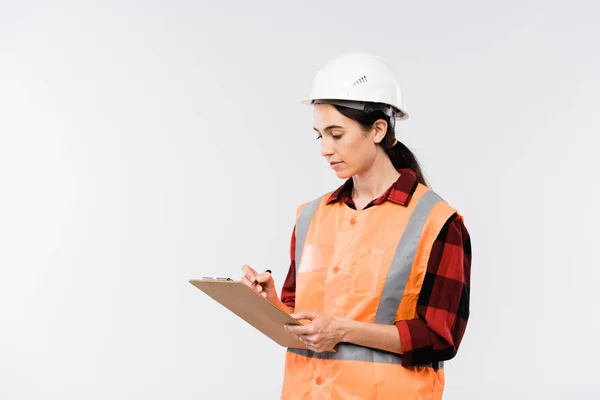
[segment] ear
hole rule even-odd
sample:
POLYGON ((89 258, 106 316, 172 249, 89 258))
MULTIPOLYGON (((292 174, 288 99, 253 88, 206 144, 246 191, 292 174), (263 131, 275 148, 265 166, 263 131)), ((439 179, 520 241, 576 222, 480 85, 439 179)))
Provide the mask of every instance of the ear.
POLYGON ((382 119, 376 121, 373 125, 372 129, 374 133, 373 139, 376 144, 377 142, 377 144, 381 142, 385 136, 387 132, 388 125, 386 121, 382 119))

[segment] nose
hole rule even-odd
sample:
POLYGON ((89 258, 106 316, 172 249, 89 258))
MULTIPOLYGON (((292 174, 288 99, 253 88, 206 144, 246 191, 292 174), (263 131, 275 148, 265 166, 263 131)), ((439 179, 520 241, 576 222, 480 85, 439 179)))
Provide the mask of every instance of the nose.
POLYGON ((329 138, 325 137, 324 136, 321 140, 321 155, 324 157, 328 157, 334 154, 332 142, 329 138))

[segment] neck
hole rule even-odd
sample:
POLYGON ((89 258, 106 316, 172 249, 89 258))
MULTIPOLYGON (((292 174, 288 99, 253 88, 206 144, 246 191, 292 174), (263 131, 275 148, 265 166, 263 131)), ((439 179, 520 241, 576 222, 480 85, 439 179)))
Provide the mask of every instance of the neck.
POLYGON ((353 190, 352 197, 355 201, 358 199, 366 201, 370 201, 379 197, 397 180, 400 174, 395 168, 387 155, 381 149, 377 154, 373 163, 367 170, 353 176, 353 190))

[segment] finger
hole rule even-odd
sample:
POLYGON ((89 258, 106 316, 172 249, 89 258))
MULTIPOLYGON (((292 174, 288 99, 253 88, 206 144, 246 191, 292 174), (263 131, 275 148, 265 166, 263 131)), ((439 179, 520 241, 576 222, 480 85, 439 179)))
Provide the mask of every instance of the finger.
POLYGON ((309 325, 302 325, 296 326, 292 325, 288 325, 288 329, 290 333, 297 335, 305 335, 312 334, 313 332, 313 327, 309 325))
POLYGON ((313 348, 317 348, 320 346, 318 341, 314 338, 314 335, 298 335, 298 340, 299 340, 304 343, 307 347, 309 346, 313 348))
POLYGON ((307 340, 305 336, 299 335, 293 335, 295 339, 301 342, 306 346, 308 347, 313 346, 313 343, 307 340))
POLYGON ((302 338, 306 338, 310 335, 313 335, 313 329, 306 326, 290 325, 285 325, 285 331, 299 340, 302 338), (298 329, 301 328, 303 329, 298 329))
POLYGON ((241 277, 241 282, 248 286, 252 286, 252 282, 250 282, 248 278, 245 275, 241 277))
POLYGON ((300 340, 306 344, 309 345, 314 346, 317 344, 312 335, 298 335, 299 340, 300 340))
POLYGON ((260 292, 262 289, 263 288, 259 285, 255 285, 253 281, 252 283, 245 275, 241 280, 244 284, 250 287, 254 290, 258 292, 260 292))
POLYGON ((319 338, 318 334, 310 334, 312 335, 307 335, 306 334, 305 339, 311 343, 315 344, 316 345, 320 342, 320 338, 319 338))
POLYGON ((253 268, 248 265, 243 265, 242 270, 245 276, 246 275, 255 275, 256 273, 256 272, 253 268))
POLYGON ((305 311, 302 311, 291 314, 291 317, 298 320, 303 319, 312 320, 318 317, 318 313, 314 312, 305 311))
POLYGON ((310 350, 314 352, 318 352, 317 347, 316 345, 312 344, 306 344, 305 342, 306 347, 310 350))
POLYGON ((301 336, 299 335, 297 335, 291 332, 286 330, 286 332, 296 340, 299 341, 303 342, 302 341, 301 336))
POLYGON ((299 336, 293 333, 289 330, 289 325, 284 325, 284 329, 286 333, 293 337, 294 339, 299 340, 300 340, 299 336))
POLYGON ((245 276, 253 283, 256 278, 257 273, 254 269, 247 265, 242 266, 242 270, 245 276))

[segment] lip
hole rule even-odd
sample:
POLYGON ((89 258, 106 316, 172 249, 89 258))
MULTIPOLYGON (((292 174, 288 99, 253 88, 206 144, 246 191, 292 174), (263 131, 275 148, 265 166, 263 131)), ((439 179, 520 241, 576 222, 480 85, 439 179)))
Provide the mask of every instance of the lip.
POLYGON ((335 168, 343 163, 341 162, 330 162, 330 166, 331 168, 335 168))

